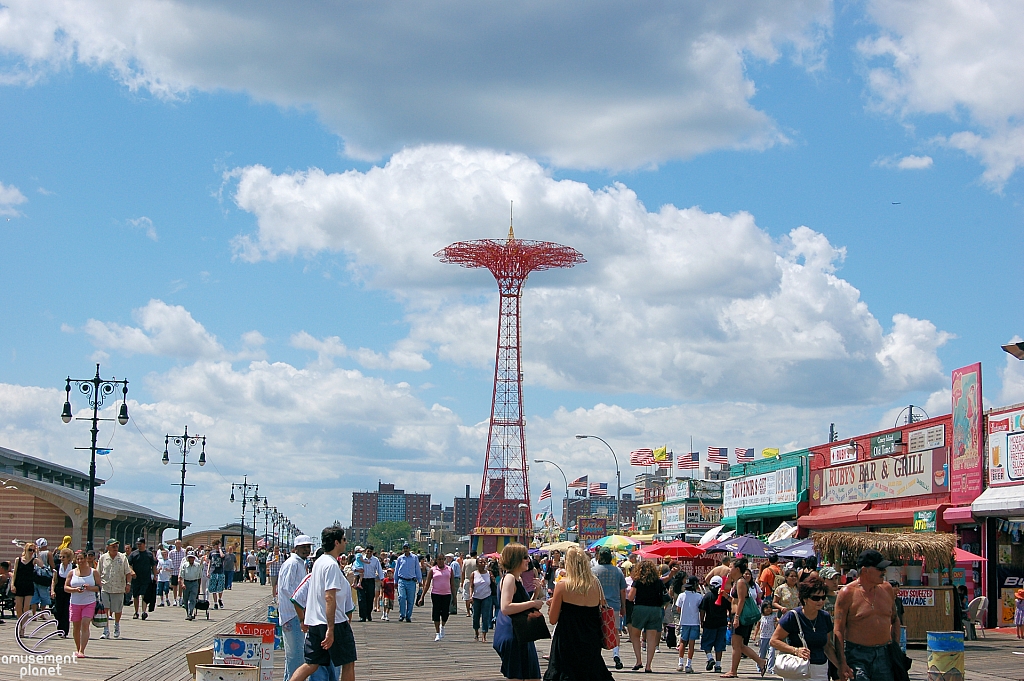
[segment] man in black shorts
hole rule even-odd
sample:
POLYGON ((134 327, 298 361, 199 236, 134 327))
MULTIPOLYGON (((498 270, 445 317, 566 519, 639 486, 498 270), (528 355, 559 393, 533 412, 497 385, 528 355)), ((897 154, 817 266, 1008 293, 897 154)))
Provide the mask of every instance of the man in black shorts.
MULTIPOLYGON (((132 596, 134 603, 134 611, 133 619, 138 619, 140 603, 145 596, 151 582, 155 582, 157 576, 156 567, 157 563, 153 554, 147 550, 145 538, 141 537, 136 540, 136 548, 128 557, 128 562, 134 574, 131 585, 132 596)), ((142 619, 147 619, 146 607, 143 602, 142 619)))
POLYGON ((356 648, 348 615, 354 610, 351 589, 340 568, 338 558, 344 551, 346 542, 343 528, 336 525, 324 529, 321 536, 324 553, 316 560, 309 578, 309 592, 303 621, 307 628, 304 650, 304 663, 293 674, 290 681, 305 681, 323 664, 341 668, 340 681, 355 681, 356 648))

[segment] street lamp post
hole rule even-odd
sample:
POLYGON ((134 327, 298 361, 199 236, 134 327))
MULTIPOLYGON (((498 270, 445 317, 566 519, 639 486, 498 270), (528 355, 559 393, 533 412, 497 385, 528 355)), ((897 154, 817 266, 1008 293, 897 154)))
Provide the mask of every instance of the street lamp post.
POLYGON ((528 504, 524 503, 519 503, 518 505, 520 520, 520 525, 521 535, 524 544, 529 548, 530 542, 526 538, 526 520, 524 517, 524 510, 529 508, 528 504))
POLYGON ((547 463, 556 467, 562 475, 565 485, 565 514, 562 519, 564 527, 568 525, 569 500, 568 485, 567 477, 561 467, 553 461, 541 459, 534 459, 534 463, 547 463))
POLYGON ((575 439, 586 439, 591 438, 599 440, 606 445, 612 454, 616 469, 616 502, 615 525, 615 534, 620 533, 621 523, 620 515, 621 497, 621 477, 616 455, 610 444, 601 437, 594 435, 589 435, 577 434, 575 439))
MULTIPOLYGON (((256 544, 257 544, 256 538, 257 534, 257 517, 262 511, 259 507, 259 500, 255 500, 253 507, 253 526, 252 530, 253 536, 253 546, 255 550, 257 548, 256 544)), ((264 503, 264 508, 268 504, 265 496, 261 499, 264 503)))
POLYGON ((69 375, 66 380, 66 398, 61 417, 64 423, 69 423, 73 417, 70 401, 72 383, 86 396, 93 411, 91 418, 81 418, 77 420, 88 420, 92 422, 90 447, 75 447, 76 450, 90 449, 91 453, 88 505, 87 534, 86 550, 92 550, 94 539, 94 507, 98 422, 113 420, 98 417, 98 412, 107 397, 113 393, 118 386, 122 390, 122 403, 116 421, 122 425, 126 425, 129 419, 126 403, 128 388, 128 381, 114 378, 108 380, 100 378, 100 366, 97 362, 95 376, 90 379, 71 379, 69 375))
MULTIPOLYGON (((258 484, 251 484, 247 482, 247 476, 243 476, 243 483, 232 483, 230 500, 233 504, 235 497, 234 493, 236 488, 241 492, 241 501, 240 544, 241 560, 245 561, 244 542, 245 544, 244 525, 246 517, 246 506, 250 501, 254 506, 259 502, 258 489, 258 484)), ((255 550, 255 536, 253 542, 253 547, 255 550)))
POLYGON ((198 462, 199 466, 204 466, 206 462, 205 452, 206 436, 188 435, 187 424, 184 429, 184 434, 180 436, 165 435, 165 449, 162 459, 164 465, 169 464, 169 456, 168 447, 171 442, 178 448, 182 456, 179 506, 178 539, 182 539, 183 531, 183 521, 184 491, 186 486, 194 486, 185 484, 187 462, 186 457, 191 448, 201 443, 202 447, 198 462))

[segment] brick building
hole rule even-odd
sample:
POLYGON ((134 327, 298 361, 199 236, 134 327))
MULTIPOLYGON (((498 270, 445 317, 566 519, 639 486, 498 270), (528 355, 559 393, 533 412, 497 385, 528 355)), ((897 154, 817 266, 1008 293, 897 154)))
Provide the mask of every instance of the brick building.
MULTIPOLYGON (((64 535, 71 536, 73 548, 84 548, 87 537, 89 475, 85 473, 5 448, 0 447, 0 476, 8 482, 0 487, 0 546, 5 547, 3 557, 7 560, 13 548, 12 540, 26 540, 46 537, 53 548, 59 545, 64 535)), ((109 537, 117 538, 123 547, 131 545, 136 537, 145 537, 149 543, 158 543, 166 529, 177 526, 177 521, 145 507, 103 495, 94 494, 94 548, 101 549, 109 537)), ((97 487, 105 482, 96 478, 97 487)))
POLYGON ((413 529, 430 530, 430 494, 407 493, 403 490, 395 488, 395 484, 379 482, 377 491, 352 492, 352 518, 351 529, 356 530, 367 530, 379 522, 392 521, 408 521, 413 529))
POLYGON ((462 536, 469 535, 475 526, 479 507, 479 497, 469 497, 469 487, 467 484, 465 497, 456 497, 454 500, 454 531, 457 535, 462 536))

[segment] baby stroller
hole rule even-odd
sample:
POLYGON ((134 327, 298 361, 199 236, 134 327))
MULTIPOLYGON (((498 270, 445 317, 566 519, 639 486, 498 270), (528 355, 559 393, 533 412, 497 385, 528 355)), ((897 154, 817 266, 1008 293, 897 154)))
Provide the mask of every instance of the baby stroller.
POLYGON ((209 615, 210 603, 207 598, 197 598, 195 606, 196 611, 204 611, 207 620, 209 620, 209 615))

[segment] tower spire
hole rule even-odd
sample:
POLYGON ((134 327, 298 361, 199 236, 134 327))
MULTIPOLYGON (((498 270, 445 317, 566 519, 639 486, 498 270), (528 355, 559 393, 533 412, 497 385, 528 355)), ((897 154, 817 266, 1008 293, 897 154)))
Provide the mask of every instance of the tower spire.
POLYGON ((515 240, 513 228, 513 202, 514 201, 510 200, 510 224, 509 228, 508 241, 510 242, 515 240))

